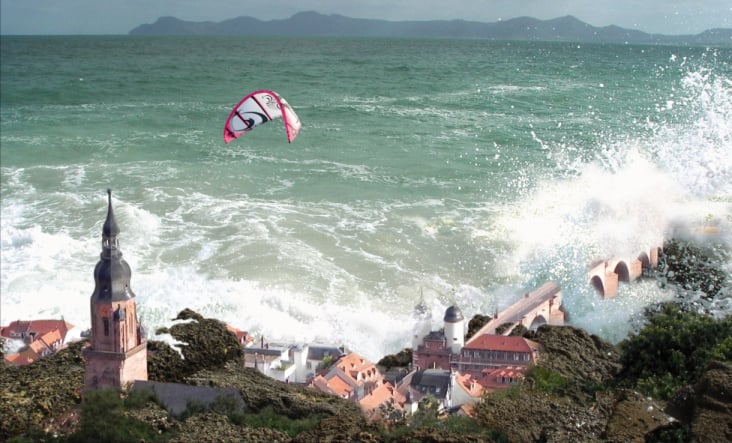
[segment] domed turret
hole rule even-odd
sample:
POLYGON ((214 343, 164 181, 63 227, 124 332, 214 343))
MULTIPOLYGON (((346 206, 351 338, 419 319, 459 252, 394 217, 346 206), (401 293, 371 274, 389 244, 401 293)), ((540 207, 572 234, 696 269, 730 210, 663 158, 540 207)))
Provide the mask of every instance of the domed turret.
POLYGON ((453 305, 446 309, 444 320, 444 333, 447 343, 453 354, 459 354, 464 344, 464 318, 461 311, 458 307, 453 305))
POLYGON ((456 323, 454 322, 465 321, 461 311, 458 307, 453 305, 448 308, 445 313, 444 320, 445 322, 456 323))

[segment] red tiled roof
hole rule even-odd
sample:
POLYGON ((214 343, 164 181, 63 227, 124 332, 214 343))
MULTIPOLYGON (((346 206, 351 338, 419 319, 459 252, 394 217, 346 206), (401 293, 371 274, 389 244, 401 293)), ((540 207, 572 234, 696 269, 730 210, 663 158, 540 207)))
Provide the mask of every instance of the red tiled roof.
POLYGON ((375 364, 355 353, 351 353, 339 359, 336 365, 336 368, 341 371, 355 383, 362 385, 365 381, 377 378, 381 378, 375 364), (362 375, 359 380, 358 374, 362 375))
POLYGON ((19 353, 5 356, 5 360, 16 365, 20 366, 29 364, 41 358, 41 356, 32 349, 29 348, 19 353))
POLYGON ((463 374, 457 373, 455 379, 456 383, 467 393, 472 397, 478 398, 483 394, 484 390, 483 386, 473 377, 469 374, 463 374))
POLYGON ((514 380, 523 379, 527 368, 519 366, 508 366, 492 369, 487 369, 483 371, 483 375, 475 380, 482 385, 485 389, 489 391, 510 386, 510 384, 499 380, 502 377, 510 378, 514 380))
POLYGON ((253 342, 254 338, 246 331, 241 330, 226 323, 226 328, 235 335, 238 341, 243 344, 246 345, 253 342))
POLYGON ((485 334, 472 340, 469 346, 467 345, 462 349, 486 350, 520 352, 531 352, 539 348, 539 344, 525 338, 516 336, 508 336, 488 334, 485 334))
POLYGON ((316 376, 311 383, 311 385, 321 391, 339 396, 347 399, 353 391, 353 387, 340 377, 342 376, 336 373, 329 379, 327 379, 321 375, 316 376))
POLYGON ((21 334, 26 334, 35 333, 36 337, 37 338, 55 330, 59 332, 61 339, 65 340, 66 335, 69 330, 75 326, 63 320, 34 320, 26 321, 18 320, 12 322, 7 326, 2 328, 1 335, 7 338, 11 338, 13 333, 20 335, 21 334))
POLYGON ((401 410, 401 403, 405 402, 402 395, 398 393, 390 383, 384 383, 374 389, 360 400, 359 404, 362 410, 367 412, 375 409, 382 405, 387 403, 389 400, 394 399, 394 407, 401 410))
POLYGON ((42 341, 47 347, 52 348, 54 344, 61 344, 62 340, 61 334, 59 330, 53 330, 39 337, 36 341, 42 341))

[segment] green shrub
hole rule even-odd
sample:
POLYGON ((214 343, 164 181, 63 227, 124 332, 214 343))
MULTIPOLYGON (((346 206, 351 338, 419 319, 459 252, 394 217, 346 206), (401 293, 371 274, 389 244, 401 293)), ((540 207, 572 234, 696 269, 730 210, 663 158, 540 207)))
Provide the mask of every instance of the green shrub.
MULTIPOLYGON (((148 425, 138 420, 125 416, 122 411, 126 405, 117 389, 101 389, 87 392, 82 403, 80 425, 79 430, 66 439, 70 443, 102 442, 111 443, 153 442, 164 441, 165 436, 160 435, 148 425)), ((133 399, 131 404, 136 404, 137 400, 133 399)))
POLYGON ((292 437, 311 429, 320 421, 320 417, 315 416, 313 417, 298 419, 291 419, 283 415, 279 415, 273 410, 271 406, 267 406, 256 414, 243 414, 243 423, 235 423, 240 425, 243 424, 250 427, 259 428, 265 428, 277 430, 286 433, 292 437))
POLYGON ((567 379, 560 374, 540 366, 532 366, 527 372, 526 377, 533 382, 533 389, 540 392, 557 393, 568 384, 567 379))
POLYGON ((631 385, 635 385, 643 393, 649 395, 654 393, 664 395, 656 398, 667 399, 668 391, 674 387, 696 382, 711 359, 730 360, 732 354, 732 318, 716 320, 704 315, 684 312, 674 305, 666 305, 660 312, 651 316, 643 329, 620 343, 622 369, 621 378, 631 385))

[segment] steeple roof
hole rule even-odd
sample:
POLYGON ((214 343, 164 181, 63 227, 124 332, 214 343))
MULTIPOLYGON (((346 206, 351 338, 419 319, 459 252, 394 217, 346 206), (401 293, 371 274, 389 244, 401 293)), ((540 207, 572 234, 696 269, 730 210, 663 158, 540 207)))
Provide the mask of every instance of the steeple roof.
POLYGON ((108 197, 108 208, 107 217, 103 227, 103 235, 106 237, 113 237, 118 235, 120 231, 119 227, 115 219, 112 204, 111 189, 107 189, 108 197))
POLYGON ((95 289, 91 299, 109 302, 127 300, 135 296, 130 287, 131 269, 127 263, 122 257, 122 253, 119 247, 117 236, 120 230, 114 216, 111 195, 111 189, 108 189, 108 208, 107 217, 103 227, 102 238, 102 252, 94 271, 95 289))

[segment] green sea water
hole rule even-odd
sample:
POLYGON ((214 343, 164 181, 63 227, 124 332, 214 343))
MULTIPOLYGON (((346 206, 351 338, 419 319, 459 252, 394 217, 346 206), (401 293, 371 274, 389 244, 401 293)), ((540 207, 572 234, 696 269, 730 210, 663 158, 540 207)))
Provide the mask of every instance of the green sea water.
MULTIPOLYGON (((0 263, 1 324, 18 318, 60 316, 85 328, 106 207, 106 188, 112 188, 123 254, 133 270, 132 282, 142 317, 151 332, 187 307, 271 338, 343 343, 373 360, 410 344, 413 306, 424 296, 437 328, 447 307, 456 303, 467 317, 501 310, 521 294, 549 280, 560 283, 571 322, 611 340, 622 339, 643 307, 671 296, 652 282, 623 286, 616 300, 601 300, 588 283, 587 266, 600 258, 632 256, 672 235, 680 227, 712 222, 722 227, 719 239, 729 245, 732 190, 732 49, 720 48, 420 39, 397 39, 85 36, 81 37, 1 37, 0 139, 2 256, 0 263), (227 145, 223 141, 223 124, 230 110, 245 94, 258 89, 272 89, 287 99, 304 124, 299 136, 289 145, 281 121, 270 122, 227 145)), ((718 311, 732 311, 725 301, 718 311)))

